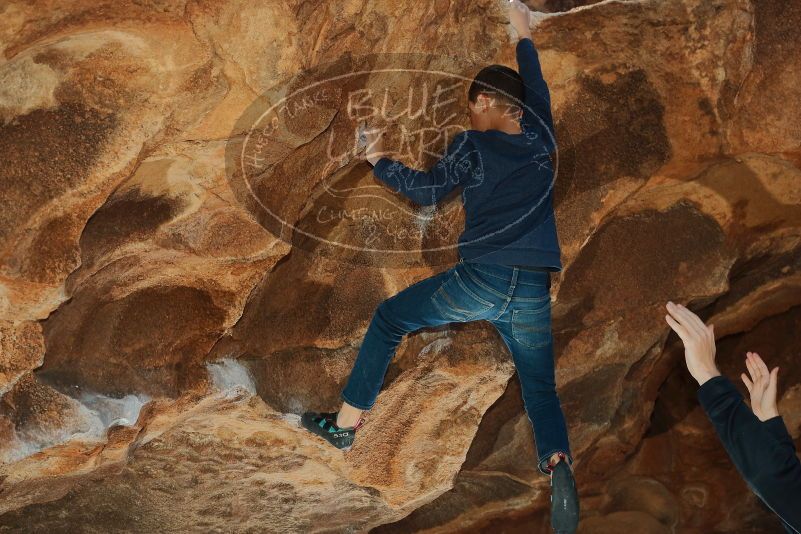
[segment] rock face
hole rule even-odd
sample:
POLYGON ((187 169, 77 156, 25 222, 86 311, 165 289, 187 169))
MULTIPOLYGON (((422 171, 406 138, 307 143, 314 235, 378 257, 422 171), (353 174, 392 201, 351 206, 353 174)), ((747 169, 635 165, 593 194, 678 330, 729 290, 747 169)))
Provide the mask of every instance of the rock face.
MULTIPOLYGON (((403 115, 401 95, 421 86, 414 69, 468 80, 486 63, 515 64, 503 2, 492 0, 374 5, 361 2, 136 1, 12 2, 0 6, 0 397, 0 524, 5 531, 126 531, 349 532, 472 531, 547 532, 548 481, 537 472, 533 439, 511 358, 491 326, 480 322, 418 331, 401 342, 376 405, 353 449, 344 455, 298 428, 296 416, 306 409, 333 410, 376 306, 384 299, 448 266, 463 219, 458 198, 448 197, 436 210, 420 209, 377 183, 368 164, 348 153, 355 126, 351 96, 364 88, 388 93, 403 127, 430 133, 430 117, 403 115), (151 397, 134 422, 87 418, 86 395, 151 397), (257 395, 212 381, 206 365, 222 358, 235 358, 252 377, 257 395), (377 233, 373 214, 402 215, 391 232, 377 233), (268 131, 275 108, 293 118, 268 131), (337 92, 303 93, 326 82, 337 92), (381 70, 403 61, 402 75, 381 70)), ((716 325, 720 368, 736 379, 746 350, 755 350, 781 369, 781 410, 795 439, 801 438, 801 376, 793 349, 801 323, 801 105, 801 6, 778 0, 533 1, 534 35, 551 92, 559 146, 555 204, 565 268, 553 286, 558 385, 570 428, 582 500, 582 532, 774 532, 780 527, 739 479, 698 406, 675 336, 669 336, 662 305, 668 300, 685 303, 716 325)), ((442 108, 465 128, 463 86, 442 108)), ((410 148, 407 161, 429 165, 431 153, 417 159, 410 148)))

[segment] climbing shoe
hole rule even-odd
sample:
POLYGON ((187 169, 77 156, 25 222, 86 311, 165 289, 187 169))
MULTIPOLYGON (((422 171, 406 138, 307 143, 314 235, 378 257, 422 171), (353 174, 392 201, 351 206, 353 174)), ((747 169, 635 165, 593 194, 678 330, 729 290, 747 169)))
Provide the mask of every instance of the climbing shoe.
POLYGON ((336 423, 338 412, 316 412, 310 411, 304 413, 301 418, 301 422, 302 426, 311 432, 321 437, 336 447, 344 451, 350 451, 357 430, 363 425, 365 419, 361 417, 355 426, 342 428, 337 426, 336 423))
POLYGON ((547 469, 551 474, 551 522, 553 530, 556 534, 572 534, 576 532, 579 520, 579 504, 578 495, 572 471, 563 453, 559 453, 560 461, 553 466, 549 465, 547 469))

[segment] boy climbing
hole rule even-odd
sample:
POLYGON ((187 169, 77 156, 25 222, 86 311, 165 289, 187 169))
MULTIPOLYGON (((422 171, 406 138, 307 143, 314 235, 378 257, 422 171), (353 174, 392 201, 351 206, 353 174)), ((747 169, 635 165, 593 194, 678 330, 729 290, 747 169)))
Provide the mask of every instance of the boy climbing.
POLYGON ((384 155, 381 132, 368 132, 367 158, 376 177, 419 205, 433 205, 459 185, 466 215, 465 228, 458 241, 459 261, 454 267, 417 283, 381 303, 374 314, 341 397, 343 404, 338 412, 304 412, 302 426, 341 449, 349 450, 363 421, 362 412, 372 408, 382 386, 387 368, 403 336, 419 329, 455 322, 488 321, 495 327, 511 353, 521 385, 524 407, 534 430, 539 470, 551 477, 551 524, 557 533, 573 533, 578 525, 579 507, 566 424, 556 390, 551 326, 550 273, 562 270, 552 199, 555 174, 551 153, 556 149, 549 92, 530 33, 530 10, 518 0, 510 2, 510 21, 517 34, 516 56, 520 73, 503 65, 491 65, 478 72, 467 93, 471 128, 456 135, 439 161, 427 172, 414 170, 384 155))

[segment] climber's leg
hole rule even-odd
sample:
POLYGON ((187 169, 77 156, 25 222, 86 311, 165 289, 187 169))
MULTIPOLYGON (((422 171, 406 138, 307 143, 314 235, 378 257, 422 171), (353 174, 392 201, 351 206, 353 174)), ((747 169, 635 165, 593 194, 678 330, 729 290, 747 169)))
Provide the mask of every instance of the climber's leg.
POLYGON ((465 273, 473 283, 500 297, 500 301, 489 320, 495 327, 511 353, 521 385, 524 406, 533 429, 538 456, 537 465, 540 471, 551 476, 551 523, 556 532, 572 533, 577 529, 579 514, 579 501, 572 469, 572 461, 564 415, 556 392, 551 321, 550 273, 542 269, 520 266, 467 263, 465 273))
POLYGON ((521 385, 524 406, 533 429, 538 456, 538 469, 545 474, 549 474, 548 464, 555 464, 558 459, 557 453, 563 452, 572 465, 566 422, 556 390, 551 322, 551 308, 549 288, 545 285, 518 283, 507 310, 492 322, 511 353, 521 385))
POLYGON ((363 411, 363 410, 350 405, 346 402, 343 402, 337 414, 337 417, 335 423, 339 428, 346 428, 355 426, 358 422, 363 411))
POLYGON ((556 390, 554 371, 553 345, 550 316, 550 298, 546 291, 542 302, 523 305, 512 302, 512 314, 505 314, 493 323, 511 352, 520 382, 524 406, 533 428, 538 456, 538 467, 540 471, 551 476, 551 523, 555 532, 575 532, 578 526, 579 512, 579 499, 572 471, 572 461, 565 419, 556 390))
MULTIPOLYGON (((379 305, 368 328, 348 380, 341 393, 341 399, 352 408, 360 410, 369 410, 375 402, 383 383, 387 368, 403 336, 424 327, 434 327, 453 322, 468 322, 487 318, 498 302, 497 297, 488 294, 465 276, 461 261, 452 268, 412 285, 379 305)), ((343 403, 343 425, 351 424, 359 416, 343 403)))

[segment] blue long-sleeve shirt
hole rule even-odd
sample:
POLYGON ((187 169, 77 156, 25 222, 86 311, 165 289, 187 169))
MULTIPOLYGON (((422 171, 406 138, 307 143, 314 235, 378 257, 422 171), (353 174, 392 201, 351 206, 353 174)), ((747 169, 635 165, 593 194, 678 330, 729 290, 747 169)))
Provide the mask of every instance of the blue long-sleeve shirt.
POLYGON ((536 48, 530 38, 525 38, 518 41, 516 52, 519 71, 525 85, 525 99, 520 134, 510 134, 497 130, 466 130, 454 136, 442 158, 428 171, 414 170, 398 161, 384 157, 377 161, 373 170, 377 178, 419 205, 434 205, 456 187, 460 187, 465 213, 465 227, 458 241, 459 254, 463 259, 483 263, 539 267, 559 272, 562 268, 552 197, 555 174, 551 153, 556 147, 548 86, 543 77, 536 48))
POLYGON ((797 456, 795 447, 781 416, 774 417, 763 422, 759 420, 745 404, 741 394, 729 380, 721 375, 705 382, 698 390, 699 401, 712 423, 728 454, 748 485, 781 520, 787 532, 795 534, 801 532, 801 462, 797 456))

